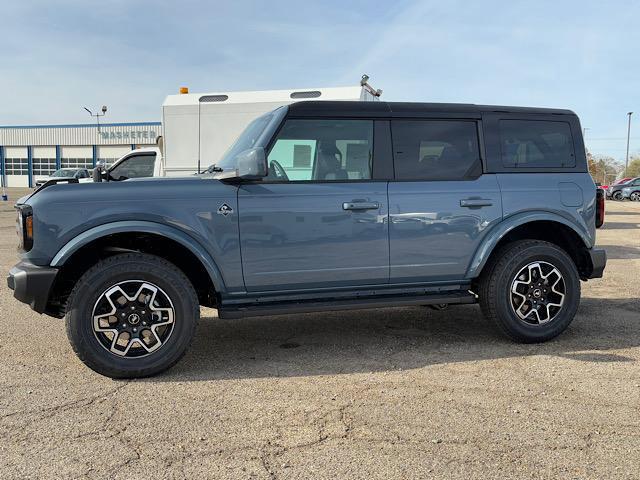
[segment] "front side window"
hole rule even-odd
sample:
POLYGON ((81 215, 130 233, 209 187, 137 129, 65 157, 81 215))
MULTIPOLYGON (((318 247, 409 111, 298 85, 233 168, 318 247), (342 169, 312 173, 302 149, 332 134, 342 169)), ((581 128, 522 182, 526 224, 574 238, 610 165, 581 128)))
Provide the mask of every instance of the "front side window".
POLYGON ((341 181, 371 179, 373 155, 373 120, 337 120, 289 119, 282 127, 268 155, 269 175, 265 178, 268 181, 341 181))
POLYGON ((576 166, 572 137, 569 123, 556 121, 524 120, 500 120, 499 125, 502 161, 504 167, 539 168, 570 168, 576 166))
POLYGON ((478 138, 477 127, 475 121, 455 120, 392 120, 392 129, 395 177, 399 180, 460 180, 477 176, 482 172, 478 138))
POLYGON ((133 178, 139 178, 152 177, 154 172, 155 154, 147 154, 143 155, 133 155, 125 159, 113 168, 109 173, 111 180, 121 181, 133 178))

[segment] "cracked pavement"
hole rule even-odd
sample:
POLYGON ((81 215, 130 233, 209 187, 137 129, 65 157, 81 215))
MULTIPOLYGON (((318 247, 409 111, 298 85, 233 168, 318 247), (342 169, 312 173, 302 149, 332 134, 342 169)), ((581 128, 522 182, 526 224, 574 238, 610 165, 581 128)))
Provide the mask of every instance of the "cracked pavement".
MULTIPOLYGON (((439 311, 418 307, 300 315, 222 321, 206 308, 194 342, 184 359, 169 372, 150 379, 117 382, 93 373, 77 360, 67 341, 62 321, 36 314, 13 298, 3 282, 0 294, 0 478, 153 479, 209 478, 272 479, 506 478, 637 479, 640 472, 640 204, 607 202, 607 224, 598 233, 598 242, 610 253, 605 278, 583 283, 583 299, 575 322, 557 340, 541 345, 516 345, 498 336, 482 319, 478 306, 462 306, 439 311)), ((9 204, 0 205, 0 263, 5 273, 16 262, 14 216, 9 204)))

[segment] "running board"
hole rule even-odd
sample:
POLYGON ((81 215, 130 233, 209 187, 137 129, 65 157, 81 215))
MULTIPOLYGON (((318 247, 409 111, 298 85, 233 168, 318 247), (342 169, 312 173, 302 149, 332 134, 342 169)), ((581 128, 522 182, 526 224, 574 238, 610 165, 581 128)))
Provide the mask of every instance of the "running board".
POLYGON ((383 296, 364 298, 360 297, 351 299, 332 299, 297 302, 292 301, 284 302, 241 304, 226 305, 223 303, 217 311, 220 318, 228 319, 248 317, 320 312, 327 311, 352 310, 420 305, 455 304, 467 304, 476 303, 476 296, 466 291, 423 295, 383 296))

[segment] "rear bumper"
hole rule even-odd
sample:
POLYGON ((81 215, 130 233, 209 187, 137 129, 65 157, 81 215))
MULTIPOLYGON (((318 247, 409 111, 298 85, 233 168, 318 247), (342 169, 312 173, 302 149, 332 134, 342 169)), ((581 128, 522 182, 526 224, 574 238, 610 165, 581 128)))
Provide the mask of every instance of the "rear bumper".
POLYGON ((45 311, 51 288, 59 269, 49 267, 37 266, 24 261, 17 264, 11 269, 7 278, 7 285, 14 293, 14 297, 18 300, 29 305, 35 312, 42 313, 45 311))
POLYGON ((601 278, 606 265, 607 258, 606 251, 603 249, 594 248, 589 250, 590 260, 591 258, 592 269, 591 273, 587 278, 601 278))

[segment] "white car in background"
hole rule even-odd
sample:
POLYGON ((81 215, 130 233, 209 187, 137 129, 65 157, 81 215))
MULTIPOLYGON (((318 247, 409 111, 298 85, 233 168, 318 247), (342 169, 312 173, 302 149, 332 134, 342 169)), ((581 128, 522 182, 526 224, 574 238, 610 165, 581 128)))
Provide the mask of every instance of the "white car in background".
POLYGON ((88 182, 92 182, 92 177, 88 169, 84 168, 61 168, 53 173, 49 176, 44 177, 40 177, 36 179, 35 186, 37 188, 41 186, 45 183, 50 180, 59 179, 78 179, 80 183, 88 182))

